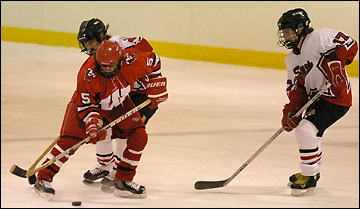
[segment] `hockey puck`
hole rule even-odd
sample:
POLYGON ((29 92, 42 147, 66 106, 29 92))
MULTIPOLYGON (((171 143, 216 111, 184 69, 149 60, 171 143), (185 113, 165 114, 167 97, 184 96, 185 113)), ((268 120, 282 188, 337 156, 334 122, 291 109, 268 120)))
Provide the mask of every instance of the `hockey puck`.
POLYGON ((81 201, 73 201, 72 204, 72 206, 80 206, 81 205, 81 201))

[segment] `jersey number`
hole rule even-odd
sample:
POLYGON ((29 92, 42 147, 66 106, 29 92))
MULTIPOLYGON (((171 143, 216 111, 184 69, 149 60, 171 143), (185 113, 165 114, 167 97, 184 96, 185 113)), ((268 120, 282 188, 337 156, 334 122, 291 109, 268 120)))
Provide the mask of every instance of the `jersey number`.
POLYGON ((294 82, 293 84, 292 80, 288 79, 287 82, 287 86, 286 91, 287 93, 291 92, 294 88, 296 84, 296 80, 294 78, 294 82))
POLYGON ((341 32, 340 32, 334 37, 336 38, 332 41, 335 43, 340 43, 342 46, 349 38, 349 36, 347 36, 341 32))
POLYGON ((137 45, 141 40, 141 37, 130 37, 132 38, 127 38, 130 43, 131 41, 133 45, 137 45))
POLYGON ((83 100, 81 100, 83 104, 89 104, 91 100, 90 100, 89 96, 91 95, 88 93, 81 93, 81 99, 83 100))
POLYGON ((338 43, 345 46, 346 49, 349 50, 355 42, 354 41, 350 36, 348 36, 341 32, 339 32, 335 37, 333 41, 333 43, 338 43))
POLYGON ((147 61, 147 66, 151 66, 153 63, 153 58, 149 58, 148 56, 147 61))

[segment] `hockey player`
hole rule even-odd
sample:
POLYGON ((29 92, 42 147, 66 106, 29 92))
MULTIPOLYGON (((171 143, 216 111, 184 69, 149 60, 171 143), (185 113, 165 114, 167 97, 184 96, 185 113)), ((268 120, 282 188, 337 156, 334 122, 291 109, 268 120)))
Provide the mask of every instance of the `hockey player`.
POLYGON ((352 96, 350 82, 345 67, 352 62, 358 50, 357 42, 348 35, 343 32, 326 28, 315 30, 309 26, 310 20, 306 12, 302 8, 298 8, 284 12, 278 21, 278 36, 279 40, 278 44, 292 50, 285 59, 287 70, 287 86, 286 90, 289 101, 283 108, 282 127, 289 132, 294 129, 299 149, 300 160, 300 168, 301 172, 291 175, 289 184, 292 190, 292 195, 296 196, 303 195, 311 191, 315 188, 320 177, 320 168, 322 160, 321 140, 325 130, 346 114, 352 104, 352 96), (305 112, 304 118, 292 116, 327 82, 331 82, 331 87, 321 96, 319 100, 309 107, 305 112))
MULTIPOLYGON (((144 52, 152 52, 153 49, 146 39, 141 37, 128 37, 112 36, 107 33, 109 26, 104 24, 99 18, 93 18, 89 20, 83 21, 80 26, 77 38, 81 51, 91 56, 97 49, 103 40, 112 40, 117 41, 122 49, 130 48, 134 48, 144 52)), ((116 166, 121 161, 122 155, 121 149, 123 151, 125 139, 120 139, 107 137, 106 140, 99 142, 95 145, 96 149, 97 164, 96 164, 94 169, 89 170, 84 173, 84 184, 90 184, 99 179, 103 178, 101 182, 102 185, 101 189, 106 192, 111 192, 113 188, 113 182, 116 166), (114 141, 117 148, 114 149, 112 141, 114 141)), ((150 79, 162 76, 160 67, 149 74, 135 81, 130 96, 135 105, 139 105, 147 99, 146 90, 146 85, 150 79)), ((141 117, 146 125, 149 120, 154 114, 157 111, 158 107, 150 104, 139 111, 141 117)), ((108 135, 111 135, 110 131, 108 135)))
MULTIPOLYGON (((132 48, 121 50, 120 46, 116 41, 104 40, 96 51, 95 55, 88 58, 79 71, 77 79, 77 88, 67 109, 60 133, 60 138, 54 148, 50 151, 50 155, 45 162, 71 147, 86 137, 90 136, 90 143, 95 144, 105 139, 107 135, 107 131, 99 129, 107 122, 110 122, 127 112, 135 107, 129 96, 131 90, 135 81, 159 68, 161 64, 159 57, 154 52, 141 52, 132 48)), ((126 147, 123 153, 123 158, 117 166, 115 177, 115 186, 114 195, 121 197, 146 198, 146 191, 145 187, 134 182, 133 179, 143 151, 147 143, 148 136, 145 130, 145 125, 138 112, 137 112, 116 125, 117 129, 113 134, 116 138, 127 139, 126 147)), ((37 180, 34 186, 36 191, 42 194, 46 194, 50 198, 56 193, 51 184, 54 177, 59 171, 61 167, 76 150, 47 167, 39 171, 37 175, 37 180)), ((149 80, 147 92, 148 97, 151 98, 151 105, 157 105, 166 100, 168 96, 166 88, 166 77, 158 77, 149 80)))

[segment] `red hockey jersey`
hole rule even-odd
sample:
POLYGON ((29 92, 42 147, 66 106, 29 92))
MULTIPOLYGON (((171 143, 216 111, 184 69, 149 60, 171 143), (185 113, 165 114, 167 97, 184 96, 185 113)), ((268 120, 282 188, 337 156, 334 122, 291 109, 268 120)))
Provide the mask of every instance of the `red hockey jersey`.
POLYGON ((96 64, 94 56, 89 57, 82 66, 78 74, 77 81, 77 88, 73 97, 76 101, 78 108, 78 114, 81 120, 85 121, 93 114, 100 114, 106 118, 112 120, 134 107, 134 104, 130 101, 129 94, 130 93, 134 83, 137 79, 141 78, 159 68, 161 64, 160 60, 156 54, 152 52, 141 52, 132 48, 122 50, 122 54, 124 57, 120 63, 120 72, 113 77, 107 78, 101 75, 96 64), (114 110, 122 109, 120 115, 118 110, 114 116, 114 110))
MULTIPOLYGON (((145 38, 137 36, 135 37, 130 37, 114 36, 109 39, 118 42, 122 50, 123 49, 134 48, 142 52, 152 52, 153 50, 152 46, 149 43, 145 38)), ((144 77, 140 78, 134 82, 133 88, 130 94, 130 95, 137 94, 145 94, 146 88, 146 84, 148 83, 149 79, 157 77, 162 76, 161 72, 161 68, 160 67, 156 69, 155 69, 150 73, 144 77)))

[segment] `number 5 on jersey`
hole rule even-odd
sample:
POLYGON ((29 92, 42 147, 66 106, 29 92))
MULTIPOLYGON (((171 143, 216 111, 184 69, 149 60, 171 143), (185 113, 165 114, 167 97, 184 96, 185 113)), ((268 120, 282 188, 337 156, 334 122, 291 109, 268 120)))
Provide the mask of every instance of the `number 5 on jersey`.
MULTIPOLYGON (((106 110, 111 110, 119 105, 123 102, 130 92, 131 89, 129 84, 127 87, 120 89, 118 89, 112 93, 112 94, 105 98, 100 101, 101 109, 106 110)), ((86 105, 86 104, 90 104, 91 100, 89 96, 91 95, 88 93, 82 93, 81 95, 82 99, 82 103, 86 105)))

